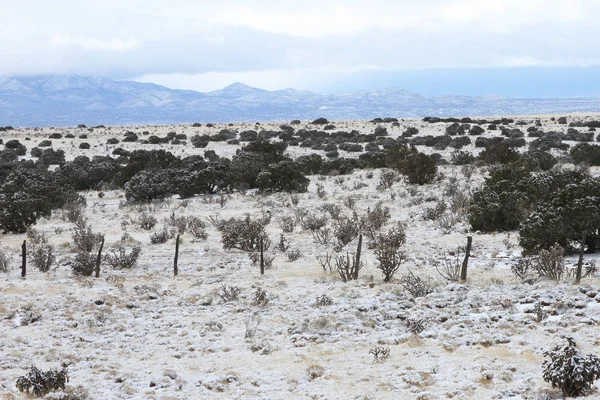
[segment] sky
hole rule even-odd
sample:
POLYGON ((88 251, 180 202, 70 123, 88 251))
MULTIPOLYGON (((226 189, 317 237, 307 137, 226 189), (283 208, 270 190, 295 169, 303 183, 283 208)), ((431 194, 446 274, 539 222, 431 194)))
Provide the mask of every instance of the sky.
POLYGON ((261 0, 195 0, 52 0, 0 0, 1 17, 0 22, 0 76, 60 74, 90 75, 155 83, 174 88, 210 91, 238 82, 269 90, 292 88, 323 93, 340 93, 389 87, 402 87, 427 95, 459 94, 464 95, 493 94, 521 97, 550 97, 600 95, 600 0, 305 0, 301 1, 261 0))

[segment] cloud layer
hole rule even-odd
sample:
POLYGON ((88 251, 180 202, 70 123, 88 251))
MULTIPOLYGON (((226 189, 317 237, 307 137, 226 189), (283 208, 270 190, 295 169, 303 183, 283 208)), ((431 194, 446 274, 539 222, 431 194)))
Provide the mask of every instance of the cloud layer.
POLYGON ((307 0, 300 2, 223 0, 218 2, 209 1, 105 0, 101 1, 67 0, 45 1, 34 0, 3 5, 3 20, 0 32, 0 75, 67 73, 156 81, 160 83, 177 82, 207 90, 237 80, 265 82, 267 88, 314 85, 341 74, 364 70, 534 66, 577 66, 600 65, 600 32, 595 23, 600 15, 600 3, 596 0, 437 0, 405 1, 307 0))

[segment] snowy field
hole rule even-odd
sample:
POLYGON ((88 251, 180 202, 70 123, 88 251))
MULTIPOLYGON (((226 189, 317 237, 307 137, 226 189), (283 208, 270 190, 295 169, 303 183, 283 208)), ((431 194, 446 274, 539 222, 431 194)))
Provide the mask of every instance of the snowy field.
MULTIPOLYGON (((451 222, 444 224, 423 218, 426 209, 459 193, 468 193, 482 185, 487 167, 476 168, 471 176, 460 166, 446 165, 438 168, 443 177, 435 184, 416 186, 397 181, 389 189, 378 188, 381 170, 358 170, 346 176, 311 176, 308 193, 265 195, 253 192, 227 194, 221 203, 217 197, 174 198, 145 205, 127 203, 122 190, 88 191, 86 215, 94 232, 106 235, 106 252, 119 243, 143 248, 137 266, 130 270, 115 270, 103 264, 100 279, 74 277, 67 261, 74 256, 71 236, 75 225, 62 219, 60 211, 36 224, 35 229, 46 235, 57 252, 57 267, 44 274, 30 267, 26 279, 20 279, 20 246, 27 235, 0 234, 0 246, 10 258, 10 272, 0 274, 0 394, 2 399, 23 399, 14 382, 33 365, 45 370, 68 364, 70 399, 561 399, 561 392, 542 380, 543 352, 573 336, 583 353, 600 353, 600 275, 587 276, 578 287, 569 277, 558 283, 546 280, 523 284, 509 269, 521 255, 517 232, 490 234, 475 232, 466 283, 448 283, 435 268, 457 259, 457 248, 465 246, 469 227, 464 217, 456 214, 451 222), (281 219, 298 216, 298 208, 329 216, 323 205, 339 206, 343 215, 363 214, 380 202, 391 211, 386 228, 400 221, 406 224, 405 261, 392 283, 384 283, 372 250, 363 245, 364 266, 357 281, 342 282, 337 274, 325 271, 319 261, 334 245, 316 243, 311 233, 298 226, 290 233, 283 233, 291 250, 299 250, 300 258, 294 261, 276 247, 282 234, 281 219), (245 251, 223 250, 220 233, 207 221, 208 240, 198 240, 183 233, 179 257, 179 276, 173 277, 174 239, 154 246, 150 242, 151 231, 141 229, 136 222, 143 211, 156 217, 160 228, 172 213, 204 219, 272 215, 267 230, 273 244, 266 254, 274 260, 263 276, 245 251), (423 297, 413 298, 398 282, 410 271, 428 281, 434 291, 423 297), (225 303, 221 297, 223 286, 240 288, 239 298, 225 303), (424 330, 412 334, 406 322, 422 320, 424 330), (258 288, 267 292, 267 304, 253 302, 258 288), (371 350, 389 349, 388 357, 377 362, 371 350), (537 318, 535 306, 540 305, 548 318, 537 318)), ((214 134, 225 128, 237 131, 257 128, 253 123, 230 126, 147 126, 98 128, 90 132, 85 128, 18 129, 0 134, 4 142, 16 138, 30 149, 53 133, 61 132, 63 139, 52 139, 52 149, 64 149, 69 161, 78 156, 110 155, 115 148, 165 149, 180 157, 213 149, 220 156, 231 157, 240 146, 212 142, 202 150, 188 143, 181 145, 105 144, 110 137, 121 139, 127 130, 161 136, 173 131, 181 135, 214 134), (91 144, 90 149, 79 149, 81 141, 91 144)), ((410 127, 418 127, 420 135, 443 135, 447 124, 428 124, 418 120, 402 120, 399 127, 384 124, 393 139, 410 127)), ((333 122, 338 130, 372 133, 375 125, 366 121, 333 122)), ((568 127, 543 116, 541 129, 565 132, 568 127)), ((286 153, 294 157, 312 152, 311 148, 289 147, 286 153)), ((258 129, 279 129, 279 124, 262 123, 258 129)), ((500 131, 485 131, 483 137, 500 136, 500 131)), ((356 251, 356 239, 342 251, 356 251)), ((538 117, 514 118, 524 120, 531 126, 538 117)), ((472 145, 462 148, 477 154, 480 149, 472 145)), ((451 149, 438 152, 449 160, 451 149)), ((419 150, 430 153, 439 151, 419 146, 419 150)), ((600 398, 597 390, 587 398, 600 398)), ((358 156, 341 151, 340 156, 358 156)))

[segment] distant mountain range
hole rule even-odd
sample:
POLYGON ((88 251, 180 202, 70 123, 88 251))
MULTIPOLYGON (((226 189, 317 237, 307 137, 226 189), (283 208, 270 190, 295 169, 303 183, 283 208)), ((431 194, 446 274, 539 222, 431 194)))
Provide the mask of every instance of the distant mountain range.
POLYGON ((354 92, 345 94, 325 95, 291 89, 269 91, 250 87, 241 83, 235 83, 223 89, 205 93, 188 90, 176 90, 153 84, 130 81, 116 81, 94 77, 54 75, 46 76, 0 78, 0 126, 71 126, 79 124, 94 125, 122 125, 225 122, 286 121, 293 119, 307 120, 323 117, 333 120, 366 119, 381 117, 413 118, 428 116, 448 117, 453 116, 492 116, 530 114, 551 114, 577 112, 600 112, 600 98, 558 98, 518 99, 496 96, 458 96, 426 97, 404 89, 390 89, 354 92))

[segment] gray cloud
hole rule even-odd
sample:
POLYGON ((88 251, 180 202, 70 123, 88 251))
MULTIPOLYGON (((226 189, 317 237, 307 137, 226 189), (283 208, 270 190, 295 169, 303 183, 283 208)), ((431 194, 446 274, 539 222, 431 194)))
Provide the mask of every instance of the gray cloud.
POLYGON ((61 73, 91 74, 119 78, 130 78, 148 75, 226 73, 272 70, 327 70, 376 69, 534 65, 599 65, 600 31, 593 25, 600 12, 597 1, 587 0, 556 1, 470 0, 439 1, 425 0, 420 2, 375 0, 369 1, 305 1, 300 5, 289 2, 261 1, 249 7, 246 1, 224 0, 218 3, 201 1, 173 1, 168 4, 154 0, 119 2, 115 0, 93 1, 58 0, 54 2, 37 1, 3 6, 5 15, 0 33, 1 75, 61 73))

